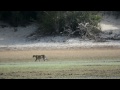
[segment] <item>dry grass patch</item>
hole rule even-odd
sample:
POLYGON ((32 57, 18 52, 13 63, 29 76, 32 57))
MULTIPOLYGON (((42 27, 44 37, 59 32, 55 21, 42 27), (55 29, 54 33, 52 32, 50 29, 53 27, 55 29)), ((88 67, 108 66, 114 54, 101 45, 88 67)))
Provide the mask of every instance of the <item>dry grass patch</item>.
POLYGON ((98 49, 80 49, 76 50, 73 49, 69 50, 35 50, 19 51, 0 51, 0 62, 4 62, 9 61, 9 62, 16 61, 25 62, 34 61, 34 58, 32 56, 36 54, 37 55, 41 54, 45 54, 48 58, 50 60, 75 60, 88 59, 92 59, 107 58, 120 58, 120 49, 100 49, 102 50, 98 49))

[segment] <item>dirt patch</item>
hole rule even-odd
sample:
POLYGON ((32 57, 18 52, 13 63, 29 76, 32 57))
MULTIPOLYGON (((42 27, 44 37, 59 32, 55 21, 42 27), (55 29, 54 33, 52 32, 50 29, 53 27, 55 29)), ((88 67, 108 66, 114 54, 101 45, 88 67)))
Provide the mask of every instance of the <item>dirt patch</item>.
POLYGON ((50 61, 53 60, 65 60, 63 59, 69 60, 78 59, 78 60, 82 59, 86 59, 90 58, 92 59, 96 58, 94 59, 99 58, 97 59, 102 58, 120 58, 120 49, 73 49, 67 50, 68 49, 64 50, 30 50, 18 51, 20 50, 14 51, 0 51, 0 62, 4 62, 8 61, 10 62, 14 61, 25 62, 34 61, 34 58, 31 56, 35 55, 39 55, 43 54, 47 56, 47 57, 50 61))

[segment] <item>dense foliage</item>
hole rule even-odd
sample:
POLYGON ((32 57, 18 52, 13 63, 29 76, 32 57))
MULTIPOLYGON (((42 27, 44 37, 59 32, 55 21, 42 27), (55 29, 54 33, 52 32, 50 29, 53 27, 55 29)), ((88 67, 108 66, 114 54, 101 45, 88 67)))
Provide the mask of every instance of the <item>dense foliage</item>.
MULTIPOLYGON (((25 26, 31 23, 32 22, 36 22, 38 24, 39 28, 36 32, 36 34, 43 35, 58 35, 63 34, 67 29, 68 31, 69 32, 71 29, 71 32, 77 31, 80 23, 84 24, 89 23, 89 27, 91 25, 93 27, 98 27, 98 23, 100 22, 101 18, 101 16, 100 16, 98 11, 0 11, 0 20, 9 24, 14 27, 21 26, 25 26)), ((78 29, 81 30, 81 28, 78 29)), ((95 30, 97 30, 96 28, 95 30)), ((71 33, 69 33, 67 33, 69 34, 71 33)), ((80 31, 79 32, 80 34, 80 31)))
POLYGON ((27 26, 25 25, 29 24, 30 21, 31 23, 31 21, 36 19, 36 12, 32 11, 0 11, 0 20, 4 22, 11 24, 10 25, 15 27, 20 26, 27 26))

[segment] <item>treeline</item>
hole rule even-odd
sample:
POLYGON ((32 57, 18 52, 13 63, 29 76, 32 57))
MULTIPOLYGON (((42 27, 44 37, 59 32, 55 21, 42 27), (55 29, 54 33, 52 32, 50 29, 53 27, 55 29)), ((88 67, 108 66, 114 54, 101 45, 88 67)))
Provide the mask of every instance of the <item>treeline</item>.
MULTIPOLYGON (((103 15, 107 14, 108 15, 112 15, 119 19, 120 15, 120 11, 0 11, 0 21, 7 23, 11 26, 14 27, 14 32, 16 32, 18 26, 26 26, 32 23, 36 23, 37 24, 39 28, 34 32, 26 37, 34 40, 39 38, 43 36, 61 35, 67 36, 72 37, 70 36, 75 36, 85 39, 83 38, 94 39, 96 41, 105 41, 100 35, 100 34, 102 31, 100 30, 99 23, 101 20, 103 15)), ((3 27, 5 26, 0 26, 3 27)))
POLYGON ((31 22, 35 22, 38 23, 39 27, 39 30, 37 31, 41 30, 40 33, 48 35, 55 34, 59 34, 59 33, 64 31, 67 27, 68 30, 68 28, 74 31, 78 26, 79 23, 86 23, 88 22, 93 25, 97 26, 97 25, 100 20, 100 16, 98 16, 98 12, 96 11, 0 11, 0 20, 9 24, 14 27, 21 26, 25 26, 31 23, 31 22))
MULTIPOLYGON (((79 24, 81 23, 85 25, 87 23, 93 27, 98 27, 98 23, 100 22, 101 18, 100 13, 99 15, 99 11, 0 11, 0 20, 7 23, 12 26, 15 27, 21 26, 25 26, 31 23, 32 22, 34 22, 38 24, 39 28, 36 32, 36 34, 43 35, 57 35, 62 33, 66 31, 67 30, 68 30, 68 34, 70 34, 69 30, 70 32, 70 29, 72 33, 73 32, 77 30, 78 30, 79 24)), ((118 11, 111 11, 107 12, 104 13, 111 13, 119 16, 120 14, 120 12, 118 11)), ((79 29, 81 29, 80 27, 79 29)))
POLYGON ((2 21, 9 24, 10 25, 14 27, 22 26, 26 26, 33 22, 37 23, 39 27, 38 30, 33 33, 39 36, 42 35, 57 35, 61 34, 68 35, 75 35, 73 34, 80 36, 84 34, 86 32, 86 28, 91 30, 87 30, 87 31, 94 32, 92 33, 96 34, 100 31, 97 29, 93 27, 99 27, 98 24, 100 21, 102 17, 100 13, 102 12, 102 13, 115 16, 117 18, 119 18, 120 14, 120 11, 0 11, 0 21, 2 21), (88 25, 89 23, 89 26, 85 26, 88 25), (81 25, 83 26, 80 26, 81 25))
POLYGON ((27 25, 34 20, 38 19, 37 18, 37 12, 33 11, 0 11, 0 21, 2 21, 9 24, 14 27, 21 26, 26 26, 27 25))

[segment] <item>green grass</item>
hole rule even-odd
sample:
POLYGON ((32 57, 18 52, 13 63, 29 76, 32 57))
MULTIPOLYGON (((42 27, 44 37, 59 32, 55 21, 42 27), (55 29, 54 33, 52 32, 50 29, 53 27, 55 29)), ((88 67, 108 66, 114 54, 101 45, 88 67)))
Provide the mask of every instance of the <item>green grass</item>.
POLYGON ((50 78, 56 79, 54 78, 62 79, 66 78, 70 79, 75 78, 77 79, 78 78, 82 79, 80 78, 120 78, 120 59, 112 60, 113 59, 106 60, 107 59, 103 60, 78 60, 72 61, 64 60, 59 61, 59 60, 54 61, 50 61, 42 62, 44 61, 38 62, 20 62, 0 63, 0 78, 3 79, 52 79, 50 78))
POLYGON ((75 79, 92 78, 94 79, 98 78, 102 78, 104 79, 109 78, 111 79, 116 78, 120 79, 120 49, 78 49, 76 50, 73 49, 69 50, 33 50, 23 51, 0 51, 0 79, 75 79), (34 62, 35 59, 31 56, 35 54, 44 54, 48 57, 48 61, 46 61, 34 62))

